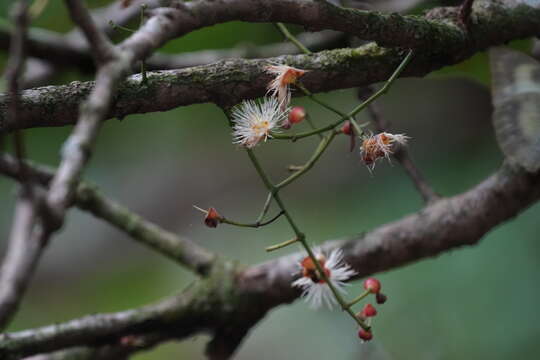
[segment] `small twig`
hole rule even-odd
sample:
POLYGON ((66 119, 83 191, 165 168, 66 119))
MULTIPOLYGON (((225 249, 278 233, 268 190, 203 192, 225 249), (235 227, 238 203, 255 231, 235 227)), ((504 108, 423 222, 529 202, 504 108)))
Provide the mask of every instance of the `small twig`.
MULTIPOLYGON (((393 155, 393 156, 403 167, 407 174, 410 178, 418 191, 421 195, 425 203, 430 203, 439 199, 440 197, 429 184, 421 172, 416 166, 412 160, 406 148, 401 145, 393 155)), ((384 118, 378 108, 377 104, 374 102, 368 106, 368 111, 377 132, 384 132, 389 130, 390 125, 384 118)), ((359 98, 362 100, 372 95, 374 91, 370 86, 359 90, 359 98)))
POLYGON ((246 223, 241 223, 234 221, 228 219, 223 217, 220 220, 221 223, 223 223, 240 227, 258 228, 261 227, 271 224, 284 214, 284 213, 285 212, 281 211, 280 212, 270 219, 264 222, 246 223))
POLYGON ((312 53, 308 48, 303 45, 301 41, 300 41, 293 35, 292 34, 283 23, 276 23, 275 25, 279 30, 285 37, 287 39, 291 42, 301 51, 306 54, 312 54, 312 53))
POLYGON ((295 238, 285 241, 281 243, 270 246, 265 249, 268 252, 274 251, 288 246, 299 241, 299 239, 295 237, 295 238))
POLYGON ((284 180, 276 185, 276 189, 280 189, 288 185, 311 169, 327 148, 334 138, 337 133, 333 132, 328 135, 324 137, 321 141, 310 159, 294 173, 284 180))
POLYGON ((65 0, 67 6, 71 17, 76 24, 81 28, 92 50, 92 54, 99 65, 105 63, 115 56, 114 46, 110 41, 102 30, 97 27, 88 11, 80 0, 65 0))
POLYGON ((272 200, 272 194, 270 193, 268 194, 262 209, 261 212, 256 221, 257 224, 261 223, 268 211, 272 200))

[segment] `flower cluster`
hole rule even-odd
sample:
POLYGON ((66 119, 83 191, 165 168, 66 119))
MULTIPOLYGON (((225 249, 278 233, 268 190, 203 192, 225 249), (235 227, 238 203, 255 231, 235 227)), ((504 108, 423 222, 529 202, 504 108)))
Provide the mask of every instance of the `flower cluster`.
MULTIPOLYGON (((299 264, 302 272, 302 276, 291 284, 293 286, 303 290, 302 295, 311 307, 316 309, 324 305, 331 309, 336 304, 336 300, 330 288, 317 269, 315 264, 311 258, 308 256, 301 260, 299 264)), ((316 258, 324 272, 327 278, 339 292, 346 293, 345 288, 346 285, 345 281, 357 274, 349 265, 344 262, 342 250, 338 249, 331 252, 328 258, 321 252, 316 252, 316 258)))
POLYGON ((294 124, 302 121, 306 115, 303 108, 297 107, 289 112, 288 106, 290 102, 291 95, 289 86, 297 81, 307 71, 283 65, 270 65, 265 70, 269 73, 274 75, 274 79, 268 84, 268 89, 271 96, 265 97, 259 102, 251 100, 244 101, 232 110, 231 119, 233 123, 233 143, 250 148, 271 137, 271 133, 281 128, 288 129, 294 124))
MULTIPOLYGON (((380 281, 374 278, 369 278, 364 281, 365 294, 375 294, 377 304, 383 304, 387 301, 387 296, 380 292, 382 287, 380 281)), ((371 322, 371 319, 378 314, 377 310, 372 304, 368 303, 363 307, 362 311, 356 314, 356 317, 363 321, 366 321, 370 326, 371 322)), ((373 338, 373 334, 371 328, 360 328, 358 332, 358 337, 364 341, 369 341, 373 338)))

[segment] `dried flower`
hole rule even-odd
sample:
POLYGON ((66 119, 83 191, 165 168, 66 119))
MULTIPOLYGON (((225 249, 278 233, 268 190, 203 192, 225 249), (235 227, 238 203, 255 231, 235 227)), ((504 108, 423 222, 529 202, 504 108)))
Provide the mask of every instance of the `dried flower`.
POLYGON ((405 134, 392 134, 384 132, 376 135, 369 136, 364 139, 360 148, 362 160, 368 168, 373 169, 377 160, 384 157, 388 159, 391 154, 395 151, 397 145, 406 145, 408 138, 405 134))
POLYGON ((374 293, 376 294, 380 292, 381 288, 381 284, 380 281, 375 278, 367 278, 364 282, 364 289, 368 290, 369 292, 374 293))
POLYGON ((233 129, 233 143, 239 144, 248 148, 252 148, 258 144, 261 140, 271 137, 270 132, 275 129, 281 126, 286 118, 286 113, 280 109, 280 103, 274 97, 268 98, 265 97, 261 102, 256 102, 252 100, 244 101, 234 109, 231 115, 231 119, 234 124, 233 129))
MULTIPOLYGON (((319 308, 324 305, 331 309, 336 304, 336 300, 329 286, 321 276, 317 270, 314 262, 310 257, 306 257, 299 263, 302 270, 302 277, 293 282, 292 286, 303 290, 302 296, 312 308, 319 308)), ((316 258, 327 277, 338 291, 342 293, 346 293, 345 288, 346 284, 345 281, 357 274, 348 264, 343 262, 343 253, 339 248, 331 252, 328 259, 320 252, 316 254, 316 258)))
POLYGON ((384 294, 379 292, 379 293, 376 294, 376 302, 379 304, 384 304, 387 300, 387 296, 384 294))
POLYGON ((216 228, 219 223, 221 222, 221 217, 215 208, 211 207, 210 206, 204 220, 205 224, 209 227, 216 228))
POLYGON ((205 210, 195 205, 193 205, 194 208, 201 212, 205 214, 205 218, 204 219, 205 225, 209 227, 215 228, 217 227, 219 223, 221 223, 223 219, 220 214, 219 214, 215 208, 211 207, 207 210, 205 210))
POLYGON ((266 72, 275 76, 275 78, 268 84, 268 89, 271 94, 277 97, 283 110, 287 107, 290 102, 291 95, 289 85, 295 83, 297 79, 304 75, 307 71, 284 65, 270 65, 265 68, 266 72))

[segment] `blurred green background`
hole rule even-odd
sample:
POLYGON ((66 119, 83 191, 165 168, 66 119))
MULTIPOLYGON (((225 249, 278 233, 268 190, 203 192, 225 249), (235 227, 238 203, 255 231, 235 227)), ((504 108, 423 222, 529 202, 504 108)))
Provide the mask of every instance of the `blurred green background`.
MULTIPOLYGON (((540 351, 538 322, 540 247, 538 240, 540 208, 537 204, 519 217, 495 229, 477 246, 464 248, 378 275, 389 298, 375 320, 375 341, 361 345, 352 321, 338 312, 312 312, 301 302, 274 310, 248 335, 236 359, 377 359, 536 358, 540 351)), ((222 226, 217 229, 206 228, 193 204, 205 208, 213 205, 225 216, 243 221, 254 220, 265 198, 264 187, 242 151, 231 144, 230 130, 220 110, 212 105, 196 105, 162 113, 127 116, 123 121, 111 120, 104 125, 85 178, 100 185, 102 191, 164 227, 227 256, 251 265, 286 253, 266 254, 263 247, 291 237, 285 220, 255 231, 222 226)), ((48 247, 11 331, 58 322, 92 313, 117 311, 146 304, 184 288, 194 277, 170 261, 131 241, 126 235, 73 208, 63 230, 48 247)), ((450 196, 468 189, 496 170, 502 161, 490 121, 489 71, 486 54, 480 54, 465 63, 439 71, 423 79, 401 79, 380 102, 385 117, 392 122, 394 131, 411 136, 410 149, 413 158, 440 194, 450 196)), ((307 176, 284 191, 284 199, 312 243, 366 231, 420 209, 422 201, 398 164, 379 163, 372 177, 359 160, 358 152, 348 153, 348 139, 340 137, 307 176)), ((234 47, 245 43, 262 44, 281 40, 273 25, 230 23, 201 30, 169 43, 162 51, 177 53, 201 49, 234 47)), ((293 143, 269 142, 256 149, 274 180, 287 176, 286 165, 304 163, 316 145, 316 138, 293 143)), ((34 160, 56 166, 60 147, 71 129, 63 128, 27 130, 28 155, 34 160)), ((134 357, 138 360, 165 359, 201 359, 207 336, 201 335, 183 342, 165 345, 134 357)), ((32 25, 64 32, 72 27, 61 1, 51 1, 47 9, 32 25)), ((0 228, 3 240, 7 238, 12 218, 16 185, 0 177, 0 228)), ((320 95, 344 111, 358 103, 353 89, 320 95)), ((334 119, 334 115, 305 99, 293 99, 295 105, 303 105, 320 125, 334 119)), ((85 77, 71 71, 53 81, 60 84, 85 77)), ((5 17, 10 1, 0 3, 0 14, 5 17)), ((526 51, 530 43, 520 42, 514 45, 526 51)), ((108 1, 87 1, 95 7, 108 1)), ((360 291, 360 281, 351 288, 360 291)))

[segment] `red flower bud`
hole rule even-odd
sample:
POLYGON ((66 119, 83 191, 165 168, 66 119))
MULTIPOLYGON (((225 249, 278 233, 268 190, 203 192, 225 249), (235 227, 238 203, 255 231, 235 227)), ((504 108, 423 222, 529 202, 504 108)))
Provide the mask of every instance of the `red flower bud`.
POLYGON ((370 292, 375 294, 379 293, 381 289, 381 285, 380 281, 375 278, 369 278, 364 281, 364 289, 368 290, 370 292))
POLYGON ((352 135, 352 129, 350 121, 346 121, 340 129, 342 133, 348 135, 352 135))
POLYGON ((373 337, 373 335, 371 331, 367 331, 361 328, 358 333, 359 338, 365 341, 370 341, 373 337))
POLYGON ((379 293, 376 294, 376 302, 379 304, 384 304, 387 300, 387 296, 384 294, 379 292, 379 293))
POLYGON ((221 221, 221 217, 218 213, 215 208, 211 207, 212 208, 209 208, 205 218, 204 220, 205 224, 209 227, 216 228, 217 226, 221 221))
POLYGON ((363 309, 362 311, 362 315, 367 318, 368 317, 372 317, 376 315, 377 315, 377 311, 375 307, 370 304, 366 304, 363 309))
POLYGON ((306 115, 306 110, 302 107, 296 106, 298 107, 293 107, 289 113, 288 120, 290 124, 296 124, 301 122, 305 119, 306 115))

